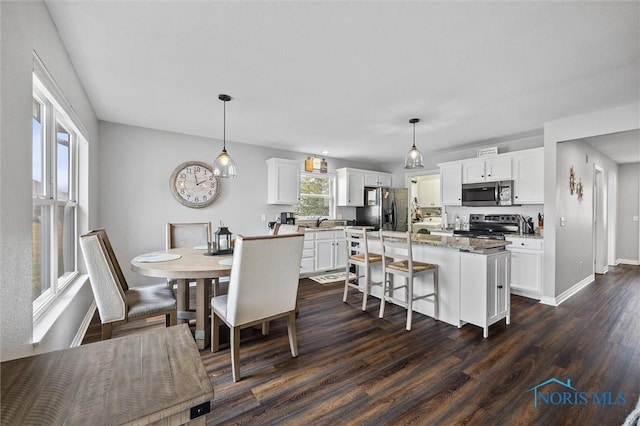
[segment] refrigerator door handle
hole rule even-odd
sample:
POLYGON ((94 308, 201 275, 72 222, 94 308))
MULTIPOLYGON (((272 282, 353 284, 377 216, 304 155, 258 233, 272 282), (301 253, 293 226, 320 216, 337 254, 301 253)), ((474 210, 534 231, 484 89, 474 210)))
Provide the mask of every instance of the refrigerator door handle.
POLYGON ((395 198, 392 202, 392 230, 395 231, 397 230, 397 217, 396 213, 397 209, 395 198))

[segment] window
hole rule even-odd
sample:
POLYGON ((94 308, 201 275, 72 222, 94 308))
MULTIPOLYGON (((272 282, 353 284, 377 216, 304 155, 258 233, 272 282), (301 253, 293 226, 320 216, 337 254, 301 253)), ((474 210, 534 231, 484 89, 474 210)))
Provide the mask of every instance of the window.
POLYGON ((332 175, 321 175, 309 173, 301 173, 300 182, 300 201, 296 208, 296 214, 301 218, 315 218, 320 216, 329 217, 335 217, 334 178, 332 175))
POLYGON ((32 266, 32 298, 34 313, 41 311, 77 275, 78 207, 78 145, 82 137, 76 126, 35 73, 33 77, 32 162, 32 181, 33 213, 32 236, 33 243, 32 266))

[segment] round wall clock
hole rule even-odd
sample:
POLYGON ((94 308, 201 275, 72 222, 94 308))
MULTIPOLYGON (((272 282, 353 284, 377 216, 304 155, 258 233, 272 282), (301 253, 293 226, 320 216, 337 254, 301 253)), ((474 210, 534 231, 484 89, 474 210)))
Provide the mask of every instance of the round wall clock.
POLYGON ((202 208, 211 205, 215 200, 219 193, 219 180, 213 173, 211 166, 203 162, 195 161, 187 161, 177 166, 170 176, 170 188, 173 195, 178 201, 186 206, 193 208, 202 208))

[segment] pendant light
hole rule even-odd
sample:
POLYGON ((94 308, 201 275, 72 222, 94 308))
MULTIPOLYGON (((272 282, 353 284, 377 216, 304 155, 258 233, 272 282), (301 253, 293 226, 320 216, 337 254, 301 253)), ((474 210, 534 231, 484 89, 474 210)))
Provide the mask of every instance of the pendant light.
POLYGON ((223 102, 223 149, 219 156, 215 160, 213 164, 213 174, 218 177, 225 178, 236 177, 237 175, 236 166, 234 161, 228 154, 226 150, 226 103, 232 99, 229 95, 221 94, 217 97, 223 102))
POLYGON ((424 167, 423 162, 423 157, 420 151, 416 148, 415 141, 415 125, 420 121, 417 117, 409 120, 410 123, 413 124, 413 146, 407 154, 405 158, 405 169, 416 169, 424 167))

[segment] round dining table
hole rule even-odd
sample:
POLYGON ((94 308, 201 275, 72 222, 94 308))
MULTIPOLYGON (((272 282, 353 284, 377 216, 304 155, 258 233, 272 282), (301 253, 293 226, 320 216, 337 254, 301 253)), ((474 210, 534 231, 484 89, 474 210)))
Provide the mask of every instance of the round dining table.
POLYGON ((131 271, 146 276, 176 280, 178 284, 177 301, 178 319, 184 321, 193 318, 192 312, 188 311, 189 299, 189 290, 188 281, 196 280, 196 308, 195 317, 196 321, 195 338, 198 348, 203 349, 209 345, 211 340, 211 334, 209 317, 210 313, 210 283, 213 279, 214 287, 214 297, 219 291, 219 278, 229 276, 231 271, 233 255, 207 255, 205 250, 194 248, 181 247, 138 256, 131 260, 131 271))

